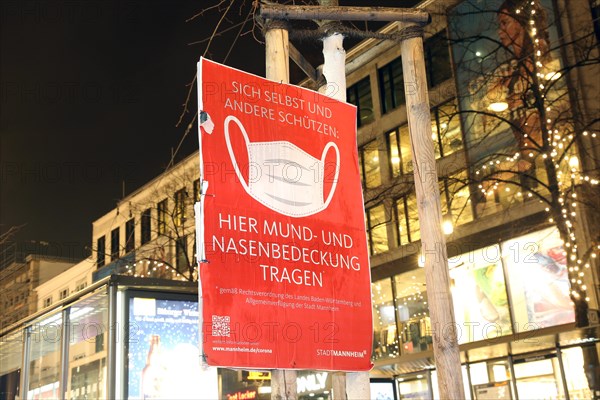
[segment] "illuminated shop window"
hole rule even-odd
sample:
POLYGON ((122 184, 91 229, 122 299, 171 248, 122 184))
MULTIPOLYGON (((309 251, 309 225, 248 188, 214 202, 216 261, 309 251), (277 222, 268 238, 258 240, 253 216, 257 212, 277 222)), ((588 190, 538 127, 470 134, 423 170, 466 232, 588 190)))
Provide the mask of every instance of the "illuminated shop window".
POLYGON ((389 250, 387 231, 387 221, 383 204, 381 204, 374 207, 367 209, 366 213, 367 221, 368 235, 370 251, 372 255, 378 254, 389 250))
POLYGON ((567 264, 560 237, 556 228, 550 228, 512 239, 502 243, 502 252, 503 262, 507 270, 515 325, 520 331, 542 328, 574 322, 575 318, 574 311, 569 295, 570 287, 567 268, 567 264))
POLYGON ((389 357, 395 357, 399 355, 398 346, 397 328, 394 310, 394 305, 391 280, 388 278, 372 283, 373 325, 374 336, 373 345, 373 360, 389 357))
POLYGON ((30 327, 29 354, 29 374, 28 385, 25 391, 23 398, 32 399, 48 399, 52 398, 56 399, 61 398, 60 375, 61 377, 61 355, 62 339, 61 335, 62 319, 62 314, 54 314, 36 322, 30 327), (35 340, 35 338, 43 338, 43 340, 35 340))
POLYGON ((593 398, 592 392, 590 391, 588 382, 585 374, 580 371, 584 371, 585 361, 584 352, 588 352, 591 359, 597 356, 597 351, 595 345, 589 345, 587 346, 562 349, 562 359, 569 395, 571 399, 580 399, 593 398))
POLYGON ((432 349, 432 336, 431 321, 429 315, 424 269, 420 268, 394 276, 394 282, 396 305, 401 351, 404 354, 414 353, 432 349))
POLYGON ((448 262, 452 297, 456 322, 458 327, 457 337, 459 344, 482 340, 492 340, 498 337, 512 334, 512 326, 507 291, 499 245, 494 245, 450 258, 448 262))
POLYGON ((373 121, 374 119, 373 108, 373 104, 370 86, 370 81, 368 76, 357 83, 351 86, 347 90, 347 102, 353 104, 357 107, 357 125, 360 127, 373 121))
MULTIPOLYGON (((17 399, 21 398, 20 393, 20 380, 23 363, 23 332, 20 330, 7 336, 3 336, 1 340, 2 352, 2 362, 0 362, 0 392, 4 396, 3 399, 17 399)), ((20 319, 26 315, 23 315, 20 319)))
POLYGON ((108 296, 104 293, 98 293, 73 305, 70 309, 70 330, 69 353, 78 357, 70 357, 69 363, 70 379, 66 399, 77 399, 81 398, 96 399, 107 398, 106 388, 107 382, 105 375, 108 338, 107 330, 108 324, 108 296))
POLYGON ((377 139, 368 143, 359 149, 359 155, 361 178, 364 187, 368 189, 376 187, 381 185, 381 175, 379 157, 379 151, 377 141, 377 139))
POLYGON ((538 398, 553 399, 565 398, 564 388, 562 384, 559 362, 557 357, 554 355, 545 359, 533 361, 527 361, 526 359, 518 360, 515 359, 513 365, 516 381, 516 385, 519 398, 526 399, 538 398))

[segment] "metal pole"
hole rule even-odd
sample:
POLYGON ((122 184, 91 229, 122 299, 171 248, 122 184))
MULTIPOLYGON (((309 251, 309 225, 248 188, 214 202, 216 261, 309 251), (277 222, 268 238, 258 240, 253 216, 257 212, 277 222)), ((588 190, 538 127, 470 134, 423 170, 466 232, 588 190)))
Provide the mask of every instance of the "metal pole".
POLYGON ((24 342, 23 346, 22 361, 21 375, 20 379, 21 383, 19 391, 19 395, 21 399, 26 399, 28 396, 29 381, 30 373, 30 352, 31 346, 30 342, 31 336, 31 327, 25 327, 23 333, 23 338, 24 342))
POLYGON ((454 313, 449 288, 449 276, 446 244, 442 229, 442 224, 440 195, 434 150, 434 146, 431 139, 431 124, 422 36, 402 40, 401 50, 407 113, 412 153, 415 163, 414 174, 420 224, 422 251, 425 261, 425 270, 429 310, 433 328, 433 342, 435 362, 438 373, 439 392, 442 399, 465 399, 462 379, 460 353, 457 340, 454 313))
MULTIPOLYGON (((108 282, 108 336, 107 340, 108 344, 107 353, 107 399, 113 399, 117 398, 115 389, 116 381, 116 363, 117 341, 117 336, 120 328, 125 328, 117 326, 117 295, 116 284, 113 282, 108 282)), ((123 347, 126 343, 122 343, 123 347)))
POLYGON ((68 382, 69 360, 70 330, 70 307, 62 311, 62 333, 60 371, 59 378, 60 398, 63 400, 68 396, 65 396, 67 388, 68 382))

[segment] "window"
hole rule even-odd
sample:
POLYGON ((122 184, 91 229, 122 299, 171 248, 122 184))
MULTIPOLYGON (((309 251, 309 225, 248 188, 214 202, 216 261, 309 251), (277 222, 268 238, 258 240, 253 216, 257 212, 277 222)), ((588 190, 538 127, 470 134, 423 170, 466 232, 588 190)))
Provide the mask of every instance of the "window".
POLYGON ((432 129, 432 138, 434 142, 436 158, 445 157, 463 148, 462 134, 460 126, 458 107, 455 100, 450 101, 431 109, 432 129))
MULTIPOLYGON (((435 153, 436 158, 445 157, 463 148, 462 134, 456 101, 453 100, 431 109, 431 113, 432 139, 434 143, 435 153)), ((387 142, 389 150, 388 155, 388 161, 391 171, 393 177, 412 172, 414 168, 412 158, 410 139, 408 125, 404 125, 387 133, 387 142)))
POLYGON ((397 241, 398 245, 402 245, 419 240, 420 238, 420 232, 416 196, 414 192, 406 196, 400 198, 395 201, 394 209, 397 235, 397 241))
POLYGON ((50 307, 48 306, 52 305, 52 298, 51 296, 49 297, 45 299, 44 299, 43 303, 43 307, 50 307))
POLYGON ((402 63, 400 57, 379 69, 379 79, 382 113, 387 113, 405 103, 405 97, 403 81, 402 63))
POLYGON ((372 255, 379 254, 388 250, 387 225, 384 205, 381 204, 374 207, 367 209, 366 213, 369 243, 370 252, 372 255))
POLYGON ((175 202, 175 211, 174 220, 175 226, 182 226, 185 221, 185 199, 186 195, 185 188, 178 190, 175 194, 174 198, 175 202))
POLYGON ((81 291, 87 287, 87 284, 85 280, 84 281, 80 281, 77 285, 75 289, 75 292, 81 291))
MULTIPOLYGON (((450 217, 453 227, 473 221, 473 217, 466 171, 446 177, 441 178, 439 182, 441 207, 443 217, 450 217)), ((416 196, 414 192, 406 196, 400 198, 395 201, 394 208, 397 237, 397 245, 403 245, 420 240, 420 228, 416 196)))
POLYGON ((119 228, 115 228, 115 229, 111 231, 111 261, 118 259, 119 255, 120 237, 119 228))
POLYGON ((404 354, 415 353, 432 349, 432 330, 427 303, 428 301, 425 283, 425 272, 423 268, 418 268, 411 271, 397 275, 393 277, 396 309, 396 316, 398 321, 401 352, 404 354))
POLYGON ((105 254, 106 250, 105 243, 105 237, 103 236, 97 239, 96 253, 97 251, 97 268, 101 267, 105 265, 105 254))
POLYGON ((141 244, 144 244, 150 241, 151 237, 151 214, 152 210, 150 208, 143 211, 143 212, 141 216, 141 244))
POLYGON ((596 36, 597 43, 600 44, 600 0, 593 0, 591 3, 591 7, 593 22, 594 29, 596 36))
POLYGON ((62 290, 59 293, 59 299, 62 300, 68 297, 69 293, 69 289, 67 288, 62 290))
POLYGON ((177 271, 181 272, 187 270, 189 266, 187 254, 187 236, 183 236, 176 240, 176 267, 177 271))
POLYGON ((199 202, 200 200, 200 180, 198 179, 193 182, 193 198, 194 202, 199 202))
POLYGON ((452 77, 452 73, 450 59, 448 39, 447 39, 445 30, 434 35, 424 42, 424 53, 428 83, 429 87, 434 87, 452 77))
POLYGON ((406 174, 412 172, 413 170, 412 156, 410 146, 410 141, 408 129, 408 125, 405 125, 392 131, 387 134, 387 138, 389 151, 388 153, 389 159, 388 161, 391 169, 392 176, 395 177, 402 174, 406 174))
POLYGON ((360 127, 374 121, 373 104, 370 86, 370 80, 368 76, 347 89, 347 101, 357 107, 357 126, 360 127))
POLYGON ((470 193, 468 184, 467 171, 462 172, 440 179, 441 202, 442 214, 445 217, 450 215, 453 226, 457 226, 473 221, 473 215, 470 198, 470 193))
POLYGON ((359 149, 359 156, 361 179, 365 188, 373 188, 381 185, 381 180, 378 145, 376 140, 375 140, 368 143, 359 149))
POLYGON ((382 280, 372 283, 372 287, 373 299, 372 303, 373 311, 373 360, 399 356, 399 352, 396 320, 394 310, 395 310, 393 293, 390 277, 382 280))
POLYGON ((160 202, 159 202, 157 206, 158 230, 158 234, 164 235, 166 232, 167 210, 168 203, 168 199, 165 199, 160 202))
POLYGON ((131 219, 126 222, 125 230, 126 228, 126 246, 125 244, 126 249, 126 253, 133 251, 135 244, 135 219, 131 219))

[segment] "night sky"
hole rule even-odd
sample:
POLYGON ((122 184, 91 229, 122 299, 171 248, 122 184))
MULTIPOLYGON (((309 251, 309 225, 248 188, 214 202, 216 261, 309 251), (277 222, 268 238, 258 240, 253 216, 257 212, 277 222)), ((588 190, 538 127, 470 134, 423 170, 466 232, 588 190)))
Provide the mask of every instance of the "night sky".
MULTIPOLYGON (((229 1, 186 23, 193 15, 220 1, 180 0, 6 0, 0 3, 0 232, 5 232, 12 226, 26 224, 17 234, 16 239, 54 242, 77 250, 75 256, 84 256, 91 241, 91 223, 116 206, 124 191, 126 195, 165 170, 196 109, 195 88, 183 125, 176 127, 188 90, 187 86, 194 78, 197 60, 206 50, 208 41, 229 1)), ((234 1, 218 31, 232 28, 213 40, 207 53, 209 59, 264 76, 264 46, 252 36, 253 19, 249 18, 242 30, 242 36, 236 41, 241 25, 251 11, 252 1, 234 1)), ((180 160, 197 149, 196 133, 192 131, 185 139, 175 159, 180 160)), ((312 61, 321 58, 320 45, 303 43, 300 47, 312 61)), ((373 2, 340 2, 344 5, 373 5, 373 2)), ((291 80, 297 82, 302 76, 296 68, 291 80)), ((376 3, 381 5, 400 4, 389 1, 376 3)), ((262 40, 259 29, 254 29, 255 36, 262 40)))

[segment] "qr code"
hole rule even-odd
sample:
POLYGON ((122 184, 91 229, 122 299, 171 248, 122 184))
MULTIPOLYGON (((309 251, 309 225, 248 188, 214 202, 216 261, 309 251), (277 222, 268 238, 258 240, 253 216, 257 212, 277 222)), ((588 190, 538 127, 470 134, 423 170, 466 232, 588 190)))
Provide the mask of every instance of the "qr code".
POLYGON ((212 315, 212 336, 216 336, 229 337, 230 335, 230 316, 224 316, 212 315))

